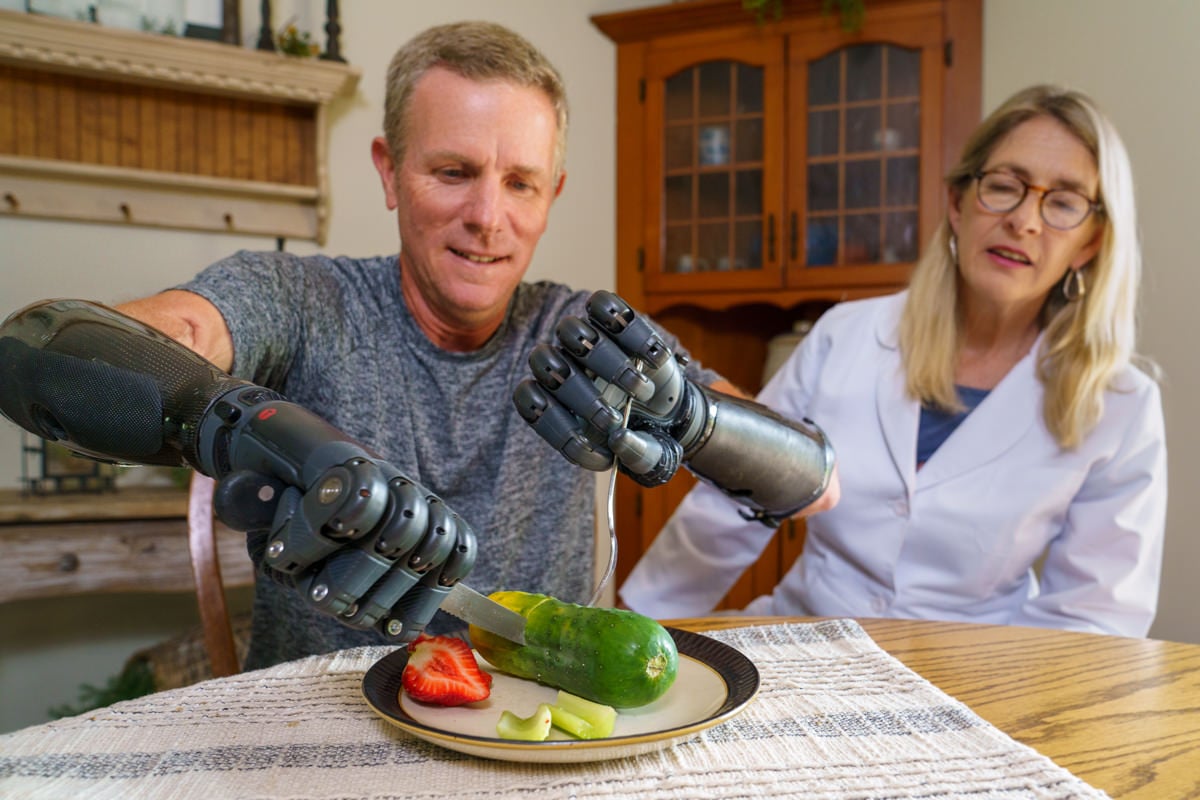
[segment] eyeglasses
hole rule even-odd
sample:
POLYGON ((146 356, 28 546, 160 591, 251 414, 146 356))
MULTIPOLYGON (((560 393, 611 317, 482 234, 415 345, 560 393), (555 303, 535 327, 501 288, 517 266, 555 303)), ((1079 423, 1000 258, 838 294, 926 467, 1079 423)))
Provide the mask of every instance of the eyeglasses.
POLYGON ((1056 189, 1030 184, 1011 173, 995 171, 977 171, 974 176, 977 180, 977 190, 979 201, 984 208, 995 213, 1007 213, 1021 205, 1030 190, 1040 193, 1039 212, 1042 219, 1048 226, 1060 230, 1070 230, 1082 224, 1092 212, 1101 212, 1103 205, 1071 189, 1056 189))

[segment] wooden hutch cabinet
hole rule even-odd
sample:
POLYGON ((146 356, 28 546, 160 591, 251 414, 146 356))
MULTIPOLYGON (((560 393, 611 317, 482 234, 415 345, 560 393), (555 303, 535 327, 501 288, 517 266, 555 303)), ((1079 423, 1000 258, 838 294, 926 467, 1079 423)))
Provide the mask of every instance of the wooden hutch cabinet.
MULTIPOLYGON (((945 194, 941 179, 980 117, 981 0, 867 0, 862 28, 849 33, 815 0, 783 0, 778 18, 768 9, 761 22, 737 0, 691 0, 590 18, 617 46, 617 292, 678 335, 696 358, 751 394, 761 389, 768 342, 840 301, 900 290, 919 252, 943 213, 945 194)), ((682 474, 665 487, 645 490, 622 476, 617 494, 618 586, 695 480, 682 474)), ((801 552, 803 523, 787 523, 722 603, 735 608, 770 590, 801 552)))

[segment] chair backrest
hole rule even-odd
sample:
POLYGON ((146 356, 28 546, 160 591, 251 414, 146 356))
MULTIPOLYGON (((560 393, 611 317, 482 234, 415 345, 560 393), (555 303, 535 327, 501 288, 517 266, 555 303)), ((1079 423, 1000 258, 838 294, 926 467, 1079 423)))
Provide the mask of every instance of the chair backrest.
POLYGON ((221 573, 214 522, 212 503, 215 483, 212 479, 197 472, 193 474, 190 486, 187 521, 192 568, 205 643, 214 677, 222 677, 237 674, 240 670, 221 573))

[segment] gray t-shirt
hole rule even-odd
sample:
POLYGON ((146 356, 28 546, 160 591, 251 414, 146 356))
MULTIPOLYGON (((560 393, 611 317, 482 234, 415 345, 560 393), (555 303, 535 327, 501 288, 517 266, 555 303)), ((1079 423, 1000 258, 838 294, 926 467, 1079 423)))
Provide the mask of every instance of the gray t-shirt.
MULTIPOLYGON (((553 342, 555 326, 565 314, 584 315, 588 293, 547 282, 520 284, 501 328, 480 350, 466 353, 448 352, 432 344, 411 318, 400 288, 397 257, 356 258, 242 252, 211 266, 183 287, 208 299, 221 311, 234 339, 234 375, 278 391, 378 453, 398 469, 444 499, 477 532, 479 556, 466 582, 483 593, 506 588, 544 593, 573 602, 586 602, 592 590, 595 474, 567 462, 525 423, 513 407, 512 389, 529 374, 528 355, 537 342, 553 342)), ((248 670, 307 655, 384 641, 377 633, 358 631, 310 610, 298 593, 260 575, 256 587, 248 670)), ((459 628, 463 624, 439 611, 429 630, 459 628)), ((688 376, 706 384, 718 376, 689 362, 688 376)), ((683 353, 675 337, 664 333, 666 344, 683 353)), ((250 542, 251 556, 261 556, 261 542, 250 542)))

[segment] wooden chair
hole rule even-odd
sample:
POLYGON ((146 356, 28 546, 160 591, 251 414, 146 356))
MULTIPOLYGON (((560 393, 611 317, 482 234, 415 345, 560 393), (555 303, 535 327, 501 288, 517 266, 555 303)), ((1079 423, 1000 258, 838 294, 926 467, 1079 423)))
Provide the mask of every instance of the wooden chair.
POLYGON ((232 626, 221 574, 212 502, 215 483, 212 479, 197 472, 193 474, 190 486, 187 518, 189 547, 205 647, 208 653, 213 677, 224 677, 238 673, 240 669, 232 626))

